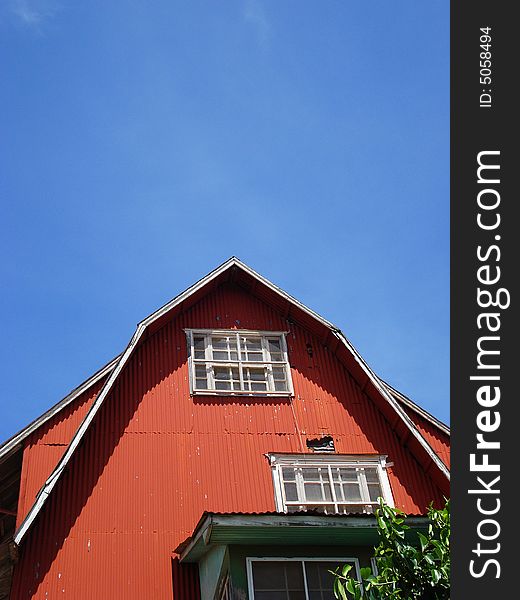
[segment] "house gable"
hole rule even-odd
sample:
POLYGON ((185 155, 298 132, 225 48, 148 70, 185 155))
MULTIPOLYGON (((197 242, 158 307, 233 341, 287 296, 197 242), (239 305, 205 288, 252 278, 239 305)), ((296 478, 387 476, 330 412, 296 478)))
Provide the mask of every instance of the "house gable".
POLYGON ((383 412, 338 356, 336 340, 320 329, 303 326, 280 305, 274 306, 229 278, 215 285, 139 340, 87 430, 24 544, 24 563, 15 573, 16 592, 53 590, 58 578, 71 594, 107 594, 106 582, 97 589, 96 574, 109 572, 114 590, 141 589, 143 595, 165 595, 173 548, 189 536, 203 512, 262 512, 274 510, 274 491, 266 453, 307 453, 306 440, 332 435, 338 454, 386 454, 393 463, 389 474, 396 504, 410 513, 422 513, 431 499, 442 502, 442 491, 426 473, 409 447, 400 442, 383 412), (185 327, 211 327, 286 330, 295 392, 294 398, 191 397, 189 391, 185 327), (65 566, 81 559, 82 576, 78 578, 65 566), (121 544, 129 549, 122 566, 120 560, 121 544), (41 566, 37 576, 29 568, 37 561, 41 566), (161 557, 150 564, 150 556, 161 557))
POLYGON ((57 580, 74 596, 107 594, 106 583, 95 582, 98 573, 109 573, 114 590, 141 589, 141 595, 166 595, 173 549, 191 534, 202 512, 264 512, 275 510, 272 474, 265 454, 274 453, 309 453, 307 441, 331 437, 337 454, 386 455, 390 463, 389 476, 396 505, 413 514, 421 514, 431 500, 441 504, 448 482, 432 447, 445 441, 435 424, 407 405, 370 371, 339 330, 234 259, 141 322, 126 351, 110 365, 98 381, 30 433, 25 439, 27 456, 26 485, 18 516, 29 515, 18 530, 17 542, 32 528, 23 545, 23 560, 15 572, 14 590, 20 595, 57 589, 57 580), (190 396, 185 328, 286 331, 295 397, 291 398, 190 396), (121 548, 129 548, 122 568, 121 548), (83 575, 75 580, 74 561, 83 575), (45 483, 31 509, 32 496, 45 483), (38 562, 37 574, 31 567, 38 562))

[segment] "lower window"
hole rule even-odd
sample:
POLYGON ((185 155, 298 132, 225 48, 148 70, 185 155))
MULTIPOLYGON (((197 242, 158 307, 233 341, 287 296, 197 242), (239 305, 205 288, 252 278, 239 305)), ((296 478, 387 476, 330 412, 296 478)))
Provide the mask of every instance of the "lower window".
POLYGON ((359 564, 357 559, 353 558, 341 559, 315 558, 248 558, 247 562, 250 600, 334 600, 333 585, 335 576, 329 571, 333 571, 339 566, 350 564, 354 567, 352 574, 359 578, 359 564))

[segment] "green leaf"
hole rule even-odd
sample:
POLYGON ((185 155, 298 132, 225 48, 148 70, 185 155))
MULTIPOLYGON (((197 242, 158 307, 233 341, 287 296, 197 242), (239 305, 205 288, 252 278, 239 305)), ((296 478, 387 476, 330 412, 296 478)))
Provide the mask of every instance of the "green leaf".
POLYGON ((422 533, 418 532, 417 534, 420 542, 421 547, 421 551, 424 552, 425 548, 428 546, 429 540, 422 533))
POLYGON ((352 580, 350 578, 346 583, 345 588, 346 586, 347 591, 351 593, 352 594, 354 594, 355 589, 354 588, 354 584, 352 580))
POLYGON ((410 528, 406 522, 407 518, 402 512, 386 505, 380 500, 379 507, 376 511, 376 520, 380 543, 374 548, 374 555, 377 567, 377 576, 367 567, 363 567, 360 571, 363 587, 351 575, 351 564, 343 568, 344 576, 337 569, 335 573, 334 594, 337 600, 427 600, 450 600, 450 524, 449 503, 442 509, 437 509, 430 505, 428 509, 429 522, 427 535, 419 531, 411 542, 404 535, 410 528))

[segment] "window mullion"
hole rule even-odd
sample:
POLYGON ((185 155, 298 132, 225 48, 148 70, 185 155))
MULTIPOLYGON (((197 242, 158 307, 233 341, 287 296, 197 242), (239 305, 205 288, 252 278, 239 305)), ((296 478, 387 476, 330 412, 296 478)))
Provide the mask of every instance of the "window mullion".
POLYGON ((274 379, 272 369, 272 364, 265 364, 270 363, 271 359, 270 354, 268 347, 268 342, 266 336, 261 336, 262 353, 263 359, 263 364, 264 368, 267 372, 267 387, 268 391, 274 391, 275 388, 274 383, 274 379))
MULTIPOLYGON (((195 358, 194 353, 195 355, 194 340, 193 331, 189 331, 189 364, 191 375, 190 389, 192 393, 196 388, 195 362, 195 358)), ((206 383, 207 386, 207 380, 206 383)))
POLYGON ((328 468, 329 480, 330 482, 332 497, 334 504, 336 513, 337 512, 339 512, 339 508, 337 500, 335 487, 333 478, 332 473, 332 468, 330 464, 329 463, 328 468))
POLYGON ((245 391, 244 379, 243 374, 243 370, 241 350, 240 341, 240 336, 238 332, 235 334, 236 336, 237 354, 239 373, 240 383, 240 387, 241 391, 245 391))
POLYGON ((212 360, 212 356, 213 352, 211 335, 204 336, 205 344, 206 371, 207 388, 211 390, 215 390, 214 379, 213 367, 212 360))
POLYGON ((306 501, 304 481, 302 467, 295 467, 295 478, 297 490, 298 498, 302 503, 304 505, 306 501))
POLYGON ((288 350, 286 337, 282 334, 280 336, 283 360, 284 360, 284 365, 288 390, 290 394, 294 393, 292 382, 289 362, 288 355, 288 350))
POLYGON ((283 470, 281 464, 276 466, 277 473, 277 477, 281 493, 282 507, 282 511, 288 513, 288 508, 285 490, 285 483, 283 477, 283 470))
POLYGON ((303 561, 301 561, 303 575, 304 587, 305 594, 306 600, 309 600, 309 593, 308 588, 306 571, 305 566, 305 562, 303 561))
POLYGON ((370 504, 370 498, 368 490, 368 486, 365 473, 364 468, 358 468, 358 480, 360 485, 361 497, 362 501, 370 504))

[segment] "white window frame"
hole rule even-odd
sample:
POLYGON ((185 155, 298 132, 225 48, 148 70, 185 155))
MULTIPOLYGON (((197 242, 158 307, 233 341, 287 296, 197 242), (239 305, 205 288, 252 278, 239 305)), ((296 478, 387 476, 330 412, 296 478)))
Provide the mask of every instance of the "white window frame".
POLYGON ((248 588, 249 600, 254 600, 253 564, 253 562, 267 561, 274 562, 298 562, 302 563, 305 596, 307 600, 309 599, 307 576, 305 568, 305 562, 329 562, 343 565, 347 563, 353 563, 357 580, 361 581, 359 558, 354 557, 281 557, 246 557, 246 567, 248 583, 248 588))
POLYGON ((195 395, 248 396, 280 396, 285 397, 294 395, 287 348, 286 336, 287 332, 274 331, 207 329, 185 329, 188 347, 188 359, 190 394, 195 395), (237 352, 237 360, 214 360, 212 354, 211 338, 216 336, 229 337, 236 336, 237 352), (240 389, 224 390, 216 390, 213 370, 214 366, 234 368, 238 368, 240 381, 240 389), (244 337, 251 336, 261 338, 262 352, 262 361, 248 361, 241 358, 240 336, 244 337), (245 389, 245 383, 244 370, 248 368, 262 368, 267 369, 266 390, 251 390, 245 389), (279 338, 283 361, 271 361, 266 338, 279 338), (195 369, 197 365, 204 365, 206 369, 207 389, 195 389, 195 369), (287 385, 287 390, 275 390, 273 374, 273 367, 283 368, 287 385), (194 354, 194 337, 205 337, 205 359, 195 359, 194 354))
MULTIPOLYGON (((335 506, 336 512, 330 514, 343 514, 338 510, 338 506, 360 506, 361 512, 371 514, 377 506, 377 502, 371 502, 366 488, 361 490, 362 500, 358 502, 344 502, 336 498, 334 485, 331 485, 332 501, 286 501, 282 472, 282 467, 328 467, 329 477, 332 483, 331 467, 338 467, 355 469, 376 468, 378 474, 383 500, 391 507, 395 506, 387 471, 387 455, 337 455, 325 454, 321 455, 315 454, 308 454, 291 455, 283 454, 268 454, 272 471, 276 508, 278 512, 289 512, 290 506, 299 506, 304 511, 306 505, 312 506, 311 510, 315 510, 316 505, 335 506)), ((298 494, 300 499, 302 482, 297 483, 298 494)))

